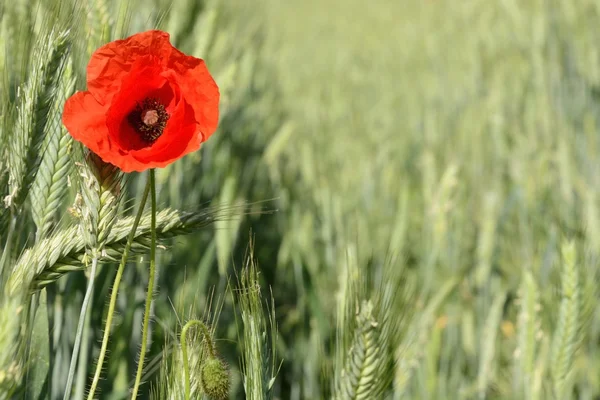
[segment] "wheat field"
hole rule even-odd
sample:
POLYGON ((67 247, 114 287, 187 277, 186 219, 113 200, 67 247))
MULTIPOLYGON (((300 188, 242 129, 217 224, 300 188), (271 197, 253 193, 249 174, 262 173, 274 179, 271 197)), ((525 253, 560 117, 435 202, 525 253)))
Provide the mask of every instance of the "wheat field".
POLYGON ((224 369, 229 379, 223 399, 350 399, 600 399, 600 314, 598 310, 600 258, 600 0, 374 0, 371 4, 354 0, 131 0, 0 0, 0 369, 0 399, 124 399, 132 397, 142 340, 152 226, 149 207, 141 212, 112 314, 108 299, 144 192, 146 173, 125 174, 110 166, 98 167, 82 145, 72 139, 61 122, 64 101, 76 90, 85 90, 86 65, 93 51, 108 42, 150 29, 164 29, 178 49, 205 60, 221 91, 219 129, 200 150, 156 172, 158 263, 139 399, 211 399, 207 368, 224 369), (99 380, 94 378, 108 315, 110 334, 99 380), (89 287, 89 307, 83 304, 89 287))

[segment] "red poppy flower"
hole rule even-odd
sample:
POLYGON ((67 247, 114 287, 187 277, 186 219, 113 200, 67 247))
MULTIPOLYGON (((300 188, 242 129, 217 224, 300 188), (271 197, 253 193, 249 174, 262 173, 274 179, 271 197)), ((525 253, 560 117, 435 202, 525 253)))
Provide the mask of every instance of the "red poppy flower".
POLYGON ((156 30, 136 34, 126 39, 108 43, 94 52, 87 68, 87 91, 76 93, 66 101, 62 120, 72 137, 81 142, 106 162, 113 164, 125 172, 140 171, 150 168, 163 167, 191 152, 198 150, 200 146, 216 129, 218 121, 219 90, 202 60, 184 54, 170 44, 168 33, 156 30))

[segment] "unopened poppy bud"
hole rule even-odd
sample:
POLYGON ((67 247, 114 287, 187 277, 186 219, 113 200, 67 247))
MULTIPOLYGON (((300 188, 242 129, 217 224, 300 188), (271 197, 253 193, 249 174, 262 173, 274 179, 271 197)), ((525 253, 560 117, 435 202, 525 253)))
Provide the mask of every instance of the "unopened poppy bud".
POLYGON ((229 371, 226 363, 217 358, 212 357, 208 357, 201 367, 200 375, 202 388, 205 394, 206 394, 215 400, 224 400, 228 399, 230 386, 229 371))
MULTIPOLYGON (((90 167, 99 186, 102 191, 110 191, 115 196, 119 196, 121 191, 121 182, 122 174, 120 170, 115 166, 102 160, 101 158, 92 152, 86 152, 86 161, 89 167, 90 167)), ((87 176, 84 176, 88 181, 83 183, 91 187, 94 183, 89 181, 91 177, 87 176)))

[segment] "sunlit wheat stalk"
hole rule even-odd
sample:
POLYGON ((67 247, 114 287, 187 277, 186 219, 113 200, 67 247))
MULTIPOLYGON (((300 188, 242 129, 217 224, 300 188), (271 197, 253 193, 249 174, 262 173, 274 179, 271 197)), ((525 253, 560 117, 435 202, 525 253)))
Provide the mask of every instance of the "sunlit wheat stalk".
MULTIPOLYGON (((81 217, 79 227, 86 245, 86 253, 91 259, 91 270, 80 313, 77 328, 64 395, 64 400, 70 397, 79 354, 81 339, 87 314, 94 288, 95 276, 99 258, 103 251, 109 234, 116 220, 122 198, 124 174, 116 167, 105 162, 93 153, 88 152, 85 157, 85 162, 79 165, 78 178, 82 204, 76 201, 75 210, 81 217)), ((86 258, 82 262, 86 266, 90 264, 86 258)))
POLYGON ((45 136, 42 146, 43 154, 40 167, 33 183, 30 196, 31 200, 32 217, 37 228, 36 237, 40 239, 45 238, 51 230, 61 207, 62 203, 68 192, 68 181, 70 170, 72 166, 72 139, 62 124, 61 118, 64 102, 72 93, 75 82, 72 72, 72 62, 68 57, 64 71, 63 76, 59 83, 58 89, 52 105, 50 117, 45 129, 45 136))
POLYGON ((376 398, 381 395, 381 388, 378 382, 386 372, 385 366, 389 361, 385 354, 385 350, 379 340, 380 332, 380 326, 373 314, 373 305, 367 301, 363 301, 358 310, 356 318, 356 326, 353 339, 338 381, 334 398, 341 400, 364 400, 376 398))
POLYGON ((523 274, 522 282, 520 290, 520 309, 517 328, 518 340, 517 354, 515 357, 515 371, 518 387, 525 397, 530 398, 532 391, 531 385, 529 383, 533 378, 535 371, 535 362, 538 351, 539 344, 536 336, 540 328, 538 320, 539 294, 539 290, 537 284, 530 270, 525 270, 523 274))
POLYGON ((496 296, 491 306, 482 331, 480 350, 479 371, 477 383, 480 400, 486 398, 488 386, 494 377, 495 372, 493 369, 494 365, 493 363, 496 351, 496 344, 497 333, 499 329, 502 316, 502 312, 506 297, 506 293, 500 291, 496 296))
POLYGON ((41 147, 45 138, 44 133, 53 101, 59 86, 57 81, 61 78, 63 61, 68 51, 69 45, 69 36, 67 31, 60 32, 52 31, 46 40, 38 42, 40 47, 36 51, 36 59, 38 63, 24 87, 19 92, 19 100, 16 129, 10 140, 11 148, 9 154, 9 177, 10 193, 6 203, 13 207, 21 207, 28 193, 41 161, 41 147))
MULTIPOLYGON (((239 305, 239 312, 241 316, 241 331, 240 340, 242 347, 242 371, 246 398, 254 400, 262 399, 268 399, 272 397, 272 387, 276 373, 276 353, 275 342, 277 335, 273 308, 269 314, 268 323, 263 308, 258 266, 254 254, 254 243, 252 238, 249 244, 244 267, 239 278, 239 287, 233 293, 239 305), (268 342, 270 332, 272 343, 268 342)), ((236 314, 236 323, 238 323, 236 314)))
MULTIPOLYGON (((93 380, 88 395, 88 400, 93 400, 94 396, 101 374, 111 329, 113 316, 118 295, 118 291, 124 268, 128 258, 129 252, 137 230, 150 189, 150 184, 148 183, 144 191, 138 210, 137 214, 129 232, 126 243, 121 256, 121 260, 116 274, 113 286, 111 290, 111 294, 108 312, 107 314, 102 343, 93 380)), ((152 220, 155 217, 151 216, 152 220)))
MULTIPOLYGON (((23 289, 38 290, 55 281, 69 272, 83 269, 82 260, 86 257, 85 240, 79 236, 77 227, 72 227, 56 232, 24 252, 13 268, 8 284, 9 289, 14 292, 23 289)), ((209 208, 195 212, 189 212, 167 209, 158 212, 156 228, 158 240, 191 233, 212 224, 216 219, 229 218, 233 214, 243 212, 243 207, 230 209, 225 208, 221 209, 209 208)), ((134 219, 133 217, 117 219, 107 238, 104 253, 99 257, 101 262, 111 261, 118 262, 134 219)), ((132 244, 132 253, 146 251, 150 246, 150 215, 145 215, 141 219, 132 244)))
POLYGON ((579 321, 581 308, 580 301, 579 271, 577 265, 577 254, 574 242, 565 242, 562 247, 563 265, 561 277, 562 281, 562 295, 558 317, 558 324, 554 333, 551 357, 551 374, 553 387, 556 398, 562 399, 571 397, 571 380, 573 376, 573 366, 575 353, 579 342, 579 321))

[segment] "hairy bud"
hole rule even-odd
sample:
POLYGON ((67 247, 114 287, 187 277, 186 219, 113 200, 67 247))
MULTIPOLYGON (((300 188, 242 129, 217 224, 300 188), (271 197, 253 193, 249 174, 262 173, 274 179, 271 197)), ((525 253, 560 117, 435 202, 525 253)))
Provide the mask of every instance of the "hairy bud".
POLYGON ((226 400, 229 396, 230 383, 228 366, 224 362, 217 358, 212 357, 208 357, 201 367, 200 378, 201 376, 201 383, 203 391, 214 400, 226 400))

